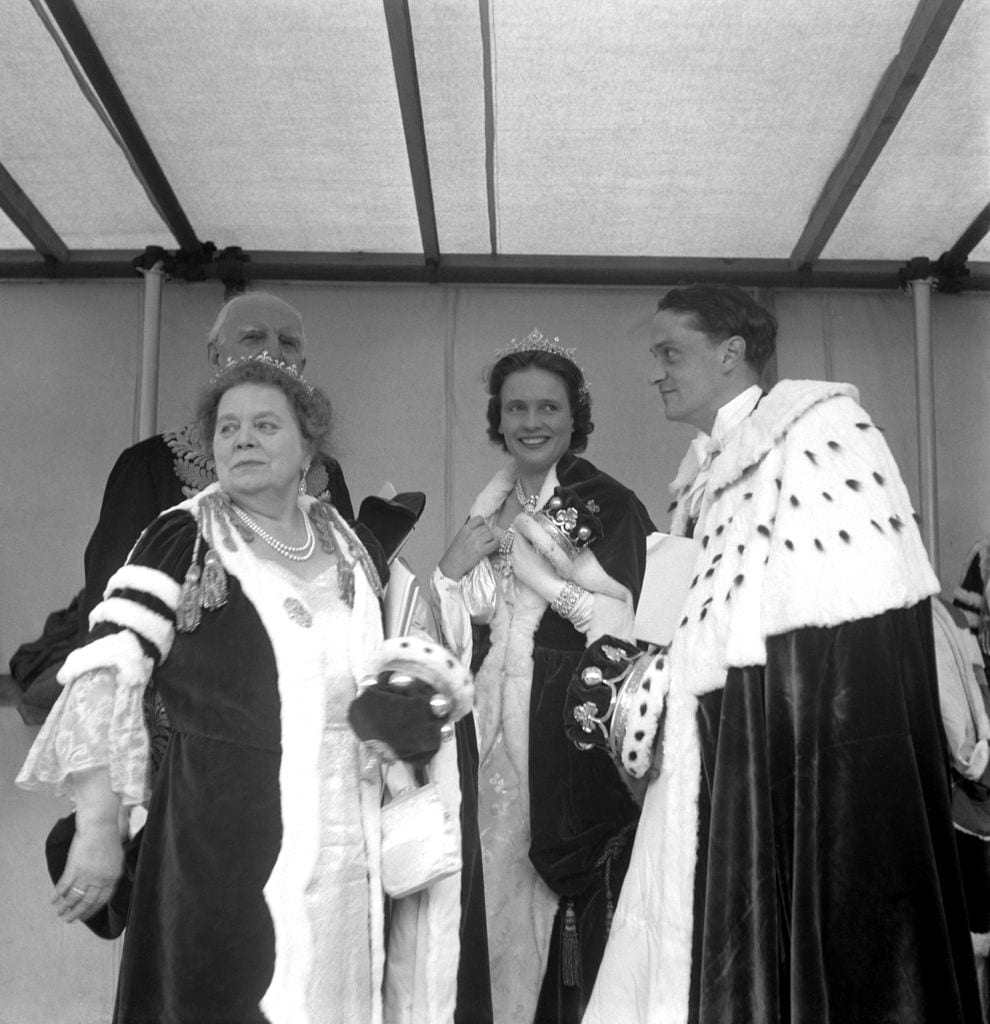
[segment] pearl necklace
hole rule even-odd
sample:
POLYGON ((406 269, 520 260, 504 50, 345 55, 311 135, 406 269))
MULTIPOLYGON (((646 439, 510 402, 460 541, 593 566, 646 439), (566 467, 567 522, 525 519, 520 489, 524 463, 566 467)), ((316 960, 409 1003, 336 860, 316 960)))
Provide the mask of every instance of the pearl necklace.
POLYGON ((515 495, 520 505, 526 510, 533 513, 536 509, 539 496, 538 494, 527 496, 522 486, 520 478, 517 477, 515 483, 515 495))
POLYGON ((231 502, 234 511, 241 520, 260 538, 279 554, 290 560, 297 561, 303 561, 309 558, 315 549, 316 540, 314 532, 308 516, 304 514, 304 523, 306 531, 306 540, 302 545, 292 546, 280 541, 265 530, 242 509, 231 502))

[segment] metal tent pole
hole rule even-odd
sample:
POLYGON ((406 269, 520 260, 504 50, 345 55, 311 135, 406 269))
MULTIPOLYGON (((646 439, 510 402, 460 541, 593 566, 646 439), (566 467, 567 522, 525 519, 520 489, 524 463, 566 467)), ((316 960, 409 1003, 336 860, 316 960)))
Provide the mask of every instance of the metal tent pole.
POLYGON ((934 282, 932 277, 913 279, 909 281, 914 310, 916 396, 917 406, 919 478, 921 530, 935 573, 939 574, 937 484, 934 409, 935 396, 931 322, 931 293, 934 282))
POLYGON ((161 321, 161 301, 165 273, 163 262, 158 262, 149 268, 138 268, 144 279, 143 300, 143 323, 139 375, 136 384, 133 429, 133 441, 138 441, 157 433, 157 414, 161 321))

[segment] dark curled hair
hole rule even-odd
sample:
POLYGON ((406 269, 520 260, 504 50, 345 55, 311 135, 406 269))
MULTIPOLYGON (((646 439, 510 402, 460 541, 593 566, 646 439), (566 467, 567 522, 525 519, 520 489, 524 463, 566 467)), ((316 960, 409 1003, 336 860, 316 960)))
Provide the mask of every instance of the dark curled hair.
POLYGON ((199 397, 196 413, 196 420, 202 445, 211 454, 219 404, 224 394, 232 388, 242 384, 255 384, 275 387, 285 395, 310 454, 323 450, 329 436, 332 419, 332 409, 329 399, 320 389, 308 384, 282 364, 272 360, 245 359, 225 365, 211 380, 199 397))
POLYGON ((536 349, 509 353, 499 359, 487 373, 486 386, 489 397, 487 412, 488 427, 487 432, 490 441, 505 451, 509 450, 499 429, 501 420, 501 394, 506 378, 512 373, 531 368, 537 368, 552 373, 564 383, 568 396, 573 423, 569 450, 578 454, 586 449, 589 435, 594 431, 594 425, 591 419, 591 397, 581 370, 572 360, 556 353, 536 349))
POLYGON ((668 291, 658 303, 658 310, 689 314, 693 317, 696 329, 706 333, 716 343, 738 334, 746 343, 746 360, 760 374, 776 350, 777 321, 775 316, 736 286, 721 284, 693 284, 668 291))

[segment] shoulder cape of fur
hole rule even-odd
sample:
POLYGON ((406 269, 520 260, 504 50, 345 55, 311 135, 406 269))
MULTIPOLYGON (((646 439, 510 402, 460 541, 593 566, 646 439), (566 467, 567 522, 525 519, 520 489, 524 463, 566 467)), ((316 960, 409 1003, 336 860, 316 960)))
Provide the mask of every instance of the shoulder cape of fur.
MULTIPOLYGON (((880 431, 857 403, 855 390, 847 385, 784 380, 766 396, 717 457, 695 533, 700 543, 695 574, 670 648, 651 662, 640 688, 642 699, 630 712, 621 766, 639 778, 650 770, 659 723, 664 718, 658 773, 648 788, 635 844, 602 968, 585 1020, 599 1024, 625 1015, 634 1020, 639 1007, 621 1005, 626 992, 616 976, 663 978, 658 1001, 650 1006, 651 1020, 688 1020, 694 914, 693 901, 697 848, 701 754, 696 716, 699 695, 724 687, 728 668, 766 664, 766 638, 804 627, 832 626, 912 606, 940 589, 924 551, 904 485, 880 431), (643 915, 656 932, 644 940, 643 915)), ((674 532, 685 532, 684 512, 674 509, 674 532)))
MULTIPOLYGON (((765 638, 808 626, 827 627, 910 606, 938 592, 939 585, 922 544, 907 491, 882 434, 856 400, 857 392, 851 385, 806 381, 782 381, 766 396, 730 440, 714 464, 708 490, 694 534, 700 543, 695 576, 686 598, 682 619, 666 656, 658 657, 648 673, 651 683, 642 714, 630 716, 622 765, 637 777, 645 774, 668 688, 699 694, 722 687, 728 667, 765 664, 765 638)), ((672 533, 686 532, 685 514, 678 506, 673 513, 672 533)))

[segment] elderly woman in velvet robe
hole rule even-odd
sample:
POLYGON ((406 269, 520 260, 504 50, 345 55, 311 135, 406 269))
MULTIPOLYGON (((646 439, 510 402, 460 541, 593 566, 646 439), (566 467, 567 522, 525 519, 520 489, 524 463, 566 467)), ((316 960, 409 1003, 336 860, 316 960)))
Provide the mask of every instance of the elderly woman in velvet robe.
POLYGON ((421 777, 394 763, 388 781, 436 782, 449 821, 458 820, 459 790, 454 745, 440 743, 441 718, 428 711, 366 745, 352 727, 353 705, 382 683, 378 674, 399 669, 445 695, 444 716, 455 719, 471 707, 469 673, 437 644, 409 637, 383 641, 379 576, 363 543, 333 507, 307 496, 302 480, 330 425, 327 398, 284 365, 264 355, 230 363, 216 374, 199 405, 202 436, 211 438, 219 482, 160 516, 148 527, 92 614, 88 641, 69 656, 58 678, 65 686, 17 781, 28 787, 49 784, 71 796, 76 808, 75 834, 52 902, 64 920, 88 919, 106 905, 122 875, 122 822, 129 807, 147 805, 147 819, 133 876, 114 1020, 118 1024, 158 1021, 164 1024, 311 1024, 449 1023, 453 1018, 458 957, 459 881, 456 871, 434 881, 420 909, 392 914, 405 922, 401 937, 386 933, 380 812, 383 765, 400 751, 421 777), (172 726, 152 787, 142 702, 149 683, 157 689, 172 726))

